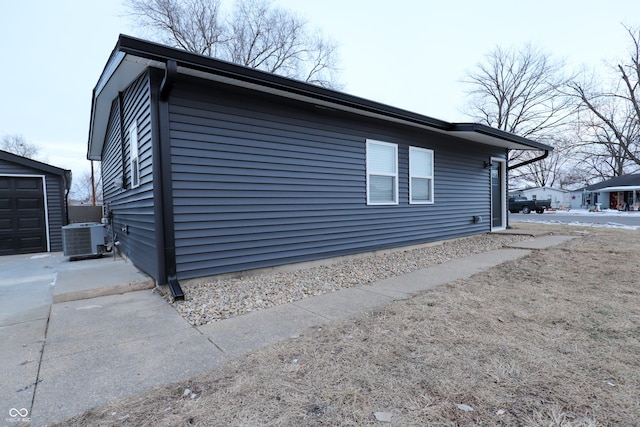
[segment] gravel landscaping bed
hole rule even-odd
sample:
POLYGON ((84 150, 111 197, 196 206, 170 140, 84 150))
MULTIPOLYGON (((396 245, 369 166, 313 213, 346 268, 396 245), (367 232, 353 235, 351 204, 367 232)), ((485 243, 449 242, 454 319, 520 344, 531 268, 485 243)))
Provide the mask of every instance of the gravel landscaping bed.
POLYGON ((269 273, 236 279, 226 279, 204 282, 194 282, 182 286, 185 296, 185 301, 173 302, 173 306, 191 325, 198 326, 261 309, 300 300, 304 298, 343 289, 367 284, 459 258, 500 248, 509 243, 530 239, 530 236, 487 234, 447 241, 437 245, 408 250, 402 250, 341 261, 328 265, 308 268, 295 271, 269 273))

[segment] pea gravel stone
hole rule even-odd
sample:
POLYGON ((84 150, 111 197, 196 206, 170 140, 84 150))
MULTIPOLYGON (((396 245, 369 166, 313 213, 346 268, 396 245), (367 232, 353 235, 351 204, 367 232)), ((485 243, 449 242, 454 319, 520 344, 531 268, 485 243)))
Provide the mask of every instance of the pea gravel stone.
POLYGON ((198 326, 261 309, 292 302, 342 289, 368 284, 391 277, 404 274, 455 259, 500 248, 507 244, 528 239, 528 236, 488 234, 447 241, 441 244, 414 249, 390 251, 380 255, 372 255, 339 261, 332 264, 307 268, 295 271, 277 272, 233 279, 225 279, 190 283, 182 286, 185 296, 185 301, 171 302, 175 308, 191 325, 198 326))

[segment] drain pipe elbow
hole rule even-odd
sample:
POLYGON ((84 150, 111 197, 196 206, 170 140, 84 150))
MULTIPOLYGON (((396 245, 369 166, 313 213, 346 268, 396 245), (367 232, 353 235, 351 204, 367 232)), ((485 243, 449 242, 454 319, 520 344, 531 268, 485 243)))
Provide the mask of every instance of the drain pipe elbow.
POLYGON ((175 82, 177 79, 177 62, 174 60, 167 60, 166 65, 165 74, 160 86, 160 100, 163 101, 167 101, 167 100, 175 82))
POLYGON ((506 170, 511 170, 516 169, 529 164, 542 160, 548 157, 550 153, 550 150, 545 150, 543 154, 541 156, 531 159, 522 162, 512 166, 508 166, 506 170))
POLYGON ((177 279, 177 277, 173 276, 169 276, 167 279, 167 284, 171 292, 173 299, 176 301, 180 300, 183 301, 185 297, 184 298, 184 293, 177 279))

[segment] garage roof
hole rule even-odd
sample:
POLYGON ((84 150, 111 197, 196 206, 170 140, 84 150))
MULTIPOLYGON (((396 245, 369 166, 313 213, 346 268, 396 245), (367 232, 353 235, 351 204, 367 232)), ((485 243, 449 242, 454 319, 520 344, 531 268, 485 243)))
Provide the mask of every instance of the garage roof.
POLYGON ((477 123, 451 123, 351 95, 205 56, 124 35, 120 35, 117 43, 93 91, 89 133, 87 158, 91 160, 100 160, 112 101, 118 93, 126 88, 148 67, 166 69, 167 61, 176 61, 178 74, 188 75, 268 93, 325 107, 391 122, 448 134, 474 142, 511 149, 537 150, 552 151, 553 147, 477 123))
POLYGON ((60 168, 44 163, 28 158, 24 157, 8 152, 0 150, 0 160, 4 160, 10 162, 33 169, 40 171, 57 175, 64 176, 70 175, 70 171, 60 168))

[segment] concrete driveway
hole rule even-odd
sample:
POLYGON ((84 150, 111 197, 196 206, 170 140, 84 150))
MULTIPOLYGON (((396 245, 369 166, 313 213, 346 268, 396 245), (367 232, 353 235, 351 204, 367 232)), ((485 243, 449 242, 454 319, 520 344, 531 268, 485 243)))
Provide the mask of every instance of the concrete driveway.
POLYGON ((43 348, 46 328, 53 295, 53 286, 64 260, 61 254, 46 253, 0 257, 0 270, 3 274, 0 278, 0 340, 3 344, 0 348, 0 358, 3 362, 2 367, 3 385, 0 389, 0 402, 2 402, 0 421, 4 421, 5 417, 13 415, 18 411, 24 416, 23 410, 31 407, 33 395, 33 386, 38 373, 40 357, 43 348))
POLYGON ((27 321, 31 321, 46 318, 52 301, 53 289, 58 272, 68 267, 70 263, 66 262, 61 253, 45 253, 41 254, 17 255, 0 257, 0 270, 2 274, 0 278, 0 327, 27 321))
POLYGON ((70 261, 61 252, 5 256, 0 256, 0 343, 0 358, 2 369, 2 387, 0 387, 0 426, 14 425, 17 419, 30 419, 28 412, 32 407, 49 320, 54 299, 68 300, 98 292, 91 286, 100 286, 102 292, 120 292, 121 288, 105 288, 101 276, 120 286, 130 286, 134 289, 148 288, 153 286, 153 282, 124 260, 106 256, 99 258, 70 261), (100 274, 100 270, 113 272, 112 275, 100 274), (57 286, 61 277, 65 278, 63 286, 57 286), (92 285, 86 286, 89 281, 92 285))

